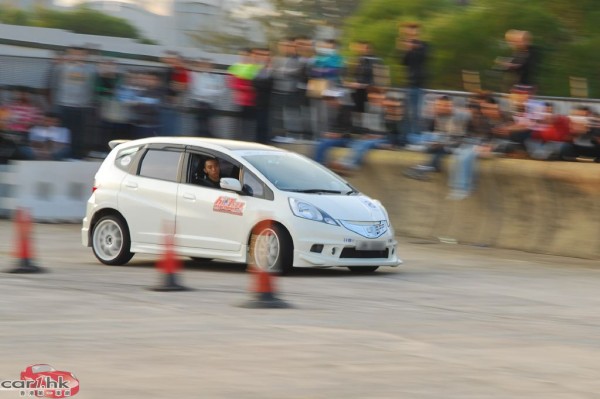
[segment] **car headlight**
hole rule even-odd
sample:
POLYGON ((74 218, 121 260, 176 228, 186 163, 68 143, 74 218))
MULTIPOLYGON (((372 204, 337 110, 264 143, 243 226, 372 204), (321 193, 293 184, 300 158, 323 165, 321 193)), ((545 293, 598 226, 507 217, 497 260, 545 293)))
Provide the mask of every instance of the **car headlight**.
POLYGON ((307 219, 321 222, 332 225, 338 226, 338 223, 329 215, 325 212, 319 209, 310 203, 293 198, 290 197, 289 200, 290 207, 292 211, 295 216, 307 219))

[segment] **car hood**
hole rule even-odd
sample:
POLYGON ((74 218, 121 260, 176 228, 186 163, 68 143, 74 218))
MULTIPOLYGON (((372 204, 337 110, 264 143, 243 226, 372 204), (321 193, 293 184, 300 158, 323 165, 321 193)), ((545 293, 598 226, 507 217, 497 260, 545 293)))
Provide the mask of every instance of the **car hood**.
POLYGON ((358 221, 376 221, 387 220, 386 215, 381 205, 373 199, 363 195, 352 195, 348 196, 342 195, 312 194, 288 195, 290 197, 310 203, 328 214, 333 218, 337 220, 358 221))

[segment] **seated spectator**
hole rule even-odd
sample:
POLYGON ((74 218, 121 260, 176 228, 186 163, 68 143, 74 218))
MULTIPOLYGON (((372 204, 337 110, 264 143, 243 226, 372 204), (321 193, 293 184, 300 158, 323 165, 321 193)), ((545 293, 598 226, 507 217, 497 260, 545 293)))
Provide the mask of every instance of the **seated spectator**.
POLYGON ((31 102, 29 93, 23 88, 17 88, 12 91, 11 101, 6 105, 5 110, 4 129, 6 136, 19 144, 26 144, 28 140, 28 133, 30 128, 37 123, 41 115, 41 109, 31 102))
POLYGON ((10 159, 17 160, 24 160, 31 159, 31 153, 28 148, 29 138, 29 130, 39 119, 41 115, 41 110, 30 101, 29 93, 23 88, 17 88, 12 91, 10 100, 6 105, 2 107, 1 117, 2 133, 2 158, 6 160, 10 159))
POLYGON ((331 169, 342 175, 347 175, 353 173, 360 167, 363 162, 365 157, 370 150, 378 148, 390 148, 388 133, 386 131, 384 116, 384 106, 385 95, 380 89, 372 88, 368 94, 368 101, 365 108, 364 118, 365 122, 363 125, 366 129, 357 137, 349 143, 350 150, 347 155, 340 160, 330 164, 331 169))
POLYGON ((315 150, 315 161, 324 165, 329 162, 327 158, 330 150, 335 147, 345 147, 351 142, 350 131, 352 127, 352 109, 353 105, 341 90, 326 90, 323 94, 323 99, 326 103, 328 108, 328 123, 327 130, 320 138, 317 143, 315 150))
POLYGON ((491 133, 489 129, 484 115, 481 110, 481 101, 470 101, 467 107, 468 113, 468 121, 465 134, 457 148, 454 149, 452 159, 453 160, 449 175, 449 184, 451 191, 446 199, 461 200, 469 196, 473 190, 478 158, 486 158, 491 156, 491 133))
POLYGON ((600 133, 597 126, 596 116, 587 106, 581 106, 574 109, 569 117, 569 128, 572 141, 566 144, 561 153, 561 159, 571 161, 577 160, 578 157, 586 157, 594 159, 595 162, 600 163, 600 133))
POLYGON ((44 117, 41 124, 34 126, 29 132, 30 146, 29 159, 42 160, 64 160, 71 157, 71 135, 69 130, 61 125, 61 121, 56 113, 47 112, 44 117))
POLYGON ((384 121, 389 143, 393 147, 404 147, 407 143, 406 131, 402 127, 402 123, 404 119, 404 109, 402 101, 391 91, 387 93, 382 105, 384 114, 384 121))
POLYGON ((529 139, 525 143, 529 155, 532 159, 545 160, 558 159, 564 148, 571 139, 569 128, 569 117, 554 114, 554 106, 550 103, 545 103, 545 107, 540 121, 529 139))
POLYGON ((509 149, 509 142, 505 137, 505 132, 507 131, 507 127, 512 126, 514 123, 513 119, 511 115, 502 111, 496 99, 492 97, 487 97, 480 102, 480 107, 483 118, 484 128, 486 133, 491 139, 492 151, 498 153, 502 153, 509 149))
POLYGON ((510 154, 526 153, 526 143, 531 137, 534 131, 538 129, 537 125, 542 118, 541 116, 545 107, 544 103, 532 98, 533 90, 531 86, 523 86, 517 85, 512 88, 510 95, 512 114, 512 123, 506 124, 500 129, 496 130, 495 135, 499 142, 504 142, 503 152, 510 154))
POLYGON ((423 134, 425 146, 425 151, 430 154, 429 160, 424 164, 416 165, 408 169, 404 172, 405 176, 416 179, 423 180, 428 180, 430 172, 441 172, 443 158, 450 153, 452 148, 456 146, 460 138, 464 131, 465 118, 461 118, 458 112, 454 109, 452 100, 447 96, 440 96, 435 101, 433 107, 433 117, 426 122, 426 130, 423 134))

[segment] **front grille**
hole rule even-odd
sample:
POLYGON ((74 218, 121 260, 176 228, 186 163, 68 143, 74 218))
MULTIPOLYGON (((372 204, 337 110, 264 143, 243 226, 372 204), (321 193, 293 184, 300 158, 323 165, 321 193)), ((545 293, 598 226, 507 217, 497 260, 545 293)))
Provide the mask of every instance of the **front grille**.
POLYGON ((387 248, 384 250, 369 250, 359 251, 354 248, 344 248, 341 253, 340 258, 388 258, 389 254, 389 250, 387 248))

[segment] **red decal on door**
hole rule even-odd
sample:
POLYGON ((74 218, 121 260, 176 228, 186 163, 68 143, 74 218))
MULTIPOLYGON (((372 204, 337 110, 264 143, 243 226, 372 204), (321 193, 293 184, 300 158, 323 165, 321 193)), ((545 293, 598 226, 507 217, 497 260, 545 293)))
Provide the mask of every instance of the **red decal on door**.
POLYGON ((244 202, 238 201, 234 198, 224 196, 220 196, 215 202, 213 207, 213 211, 218 212, 228 213, 236 215, 242 216, 246 203, 244 202))

